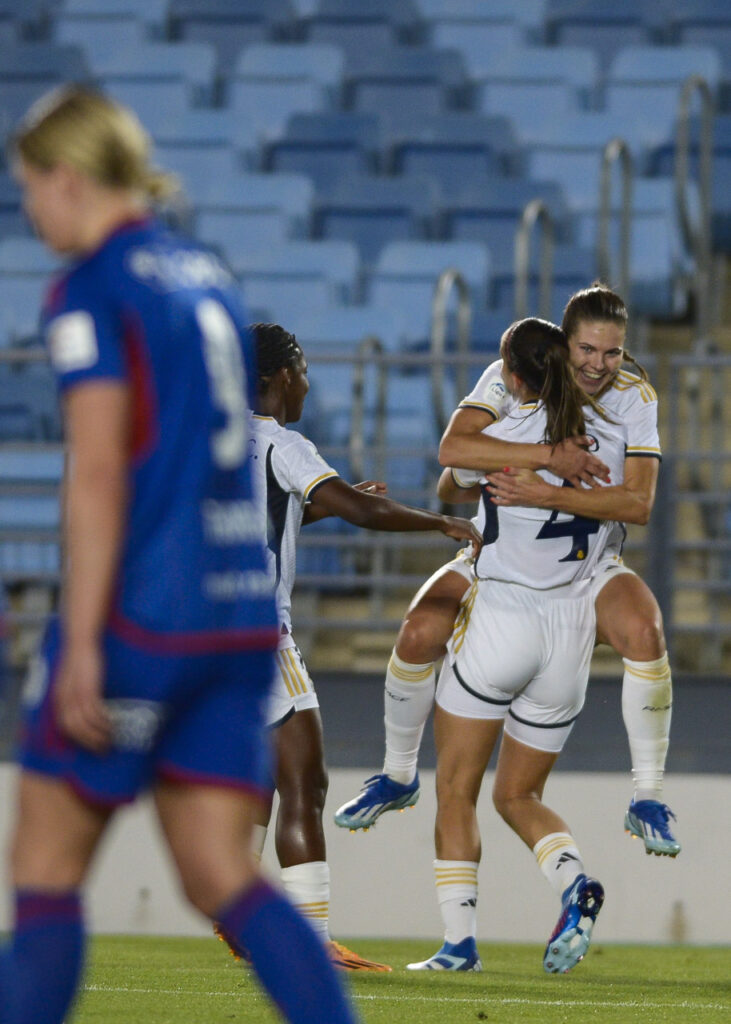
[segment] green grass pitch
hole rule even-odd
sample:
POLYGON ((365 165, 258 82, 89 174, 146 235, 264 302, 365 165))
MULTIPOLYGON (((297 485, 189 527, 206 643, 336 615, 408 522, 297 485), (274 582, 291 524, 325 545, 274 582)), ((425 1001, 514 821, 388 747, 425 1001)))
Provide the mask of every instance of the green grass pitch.
MULTIPOLYGON (((718 1024, 731 1020, 731 951, 726 948, 631 946, 595 943, 584 962, 566 976, 546 976, 541 969, 542 949, 535 945, 479 943, 485 971, 481 974, 411 974, 403 965, 434 953, 434 941, 354 940, 348 944, 362 955, 392 964, 393 974, 349 974, 353 997, 364 1024, 471 1024, 482 1021, 491 1024, 586 1024, 718 1024)), ((85 988, 73 1024, 274 1024, 280 1020, 261 994, 249 970, 234 962, 218 940, 138 937, 98 937, 92 941, 85 988)))

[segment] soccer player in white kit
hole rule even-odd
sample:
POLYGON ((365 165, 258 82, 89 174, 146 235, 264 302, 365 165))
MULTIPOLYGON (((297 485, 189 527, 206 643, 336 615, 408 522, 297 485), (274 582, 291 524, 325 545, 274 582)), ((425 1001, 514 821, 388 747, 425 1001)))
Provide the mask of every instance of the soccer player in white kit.
MULTIPOLYGON (((305 357, 294 336, 276 324, 255 324, 253 329, 257 359, 257 395, 251 435, 250 459, 255 482, 266 496, 267 518, 257 525, 258 532, 267 538, 267 555, 277 582, 276 592, 280 631, 274 682, 266 719, 273 733, 277 764, 275 783, 280 798, 275 833, 276 848, 286 893, 327 944, 334 963, 345 970, 388 971, 389 966, 366 960, 329 937, 328 922, 330 886, 322 819, 327 783, 319 707, 314 685, 292 634, 291 597, 296 572, 296 544, 302 523, 334 514, 358 526, 387 531, 439 531, 455 539, 479 543, 479 531, 467 520, 409 507, 384 497, 385 484, 367 481, 354 487, 342 480, 335 469, 327 464, 311 441, 285 424, 299 421, 309 387, 305 357)), ((263 846, 264 828, 258 836, 263 846)))
MULTIPOLYGON (((484 475, 477 471, 451 471, 455 485, 470 488, 479 480, 482 499, 477 517, 484 543, 474 567, 474 580, 456 622, 438 684, 435 729, 437 752, 437 802, 435 880, 445 928, 444 946, 428 960, 408 966, 413 970, 481 970, 475 939, 477 920, 477 876, 481 847, 476 810, 482 779, 497 739, 503 733, 493 795, 499 813, 533 851, 543 872, 562 900, 562 912, 544 955, 544 968, 551 973, 567 971, 583 958, 604 895, 600 883, 585 874, 581 856, 566 823, 541 801, 544 785, 583 705, 596 627, 591 581, 612 525, 583 516, 559 517, 534 508, 499 508, 492 502, 484 475)), ((557 442, 568 435, 588 435, 612 475, 621 472, 624 455, 623 428, 582 404, 588 401, 573 379, 565 336, 558 326, 529 318, 511 326, 502 340, 502 378, 509 393, 519 399, 493 430, 516 443, 557 442)), ((439 496, 452 497, 448 477, 442 477, 439 496)), ((544 471, 543 476, 560 487, 561 479, 544 471)))
MULTIPOLYGON (((492 425, 511 403, 500 378, 500 360, 491 366, 455 412, 443 438, 440 451, 441 464, 496 469, 508 465, 525 471, 548 467, 575 487, 553 488, 540 497, 543 507, 618 520, 594 583, 598 641, 610 644, 625 660, 621 707, 630 745, 635 794, 625 817, 626 830, 643 839, 647 853, 676 856, 681 847, 670 830, 671 811, 661 800, 672 707, 672 685, 660 610, 649 587, 621 561, 625 522, 646 523, 653 504, 660 456, 656 396, 643 371, 635 363, 632 373, 621 366, 625 362, 634 363, 624 347, 628 311, 618 295, 598 283, 573 295, 566 308, 562 325, 568 338, 571 362, 579 385, 625 426, 627 448, 622 477, 612 479, 613 487, 588 490, 581 484, 594 484, 606 471, 596 456, 580 447, 581 439, 570 439, 557 446, 519 444, 494 437, 492 425)), ((385 810, 412 805, 418 797, 417 758, 421 735, 433 701, 436 661, 441 658, 457 612, 472 580, 469 559, 459 557, 436 572, 416 594, 406 614, 385 677, 386 756, 382 773, 369 779, 360 794, 338 809, 336 823, 353 829, 370 827, 385 810)), ((493 476, 504 500, 529 502, 528 486, 536 486, 534 473, 493 476)))

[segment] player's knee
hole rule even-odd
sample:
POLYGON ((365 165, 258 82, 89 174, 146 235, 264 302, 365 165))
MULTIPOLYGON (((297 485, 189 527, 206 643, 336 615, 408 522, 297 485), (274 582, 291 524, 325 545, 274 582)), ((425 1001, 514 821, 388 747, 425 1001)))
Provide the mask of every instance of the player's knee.
POLYGON ((492 794, 493 805, 498 813, 507 824, 511 825, 515 819, 515 812, 518 805, 526 798, 526 794, 517 794, 499 785, 495 785, 492 794))
POLYGON ((189 903, 206 916, 214 918, 220 910, 250 884, 258 874, 258 866, 253 857, 217 858, 212 856, 199 860, 196 864, 186 866, 180 873, 184 893, 189 903))
POLYGON ((442 656, 453 627, 457 609, 455 605, 455 615, 447 622, 442 622, 442 618, 424 612, 411 615, 404 621, 400 631, 395 651, 401 659, 410 664, 424 664, 442 656))
POLYGON ((665 641, 662 618, 659 612, 655 613, 639 614, 632 620, 631 626, 623 637, 622 648, 619 652, 623 657, 637 661, 653 661, 662 657, 666 651, 665 641))

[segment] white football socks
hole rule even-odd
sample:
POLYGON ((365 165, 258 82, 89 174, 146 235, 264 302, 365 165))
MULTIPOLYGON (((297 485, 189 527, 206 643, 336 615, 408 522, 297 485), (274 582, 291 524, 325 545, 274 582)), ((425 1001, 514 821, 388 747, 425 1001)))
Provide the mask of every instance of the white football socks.
POLYGON ((314 861, 281 869, 281 880, 288 897, 324 942, 328 941, 330 881, 330 871, 326 861, 314 861))
POLYGON ((436 892, 445 929, 445 942, 458 943, 467 937, 476 937, 477 909, 477 877, 478 863, 473 862, 446 860, 434 860, 436 892))
POLYGON ((395 781, 408 785, 414 778, 417 768, 418 754, 424 727, 433 703, 436 683, 434 663, 415 665, 400 660, 394 649, 387 669, 384 692, 386 751, 383 772, 395 781))
POLYGON ((561 896, 567 887, 572 884, 578 875, 584 873, 583 861, 574 839, 569 833, 550 833, 538 841, 533 848, 540 869, 556 893, 561 896))
POLYGON ((635 800, 659 799, 663 790, 663 776, 668 747, 672 708, 672 682, 667 654, 661 658, 647 663, 624 659, 625 670, 622 688, 622 712, 630 748, 635 800))

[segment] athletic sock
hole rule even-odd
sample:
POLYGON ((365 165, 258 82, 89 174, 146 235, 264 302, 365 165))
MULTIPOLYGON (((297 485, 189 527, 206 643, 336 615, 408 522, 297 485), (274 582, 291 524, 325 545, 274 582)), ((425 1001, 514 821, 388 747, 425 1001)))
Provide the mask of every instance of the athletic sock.
POLYGON ((290 900, 324 942, 329 940, 328 924, 330 885, 330 871, 326 861, 314 861, 283 868, 281 872, 282 884, 290 900))
POLYGON ((539 840, 532 849, 540 869, 556 893, 560 896, 575 880, 578 875, 584 873, 584 867, 581 855, 572 836, 568 833, 550 833, 539 840))
POLYGON ((477 920, 477 896, 478 892, 477 877, 478 863, 474 862, 447 860, 434 860, 436 890, 441 914, 445 928, 445 942, 458 943, 467 937, 475 937, 477 920))
POLYGON ((278 893, 264 879, 258 879, 255 883, 228 903, 215 916, 231 946, 248 949, 252 964, 262 984, 290 1024, 355 1024, 357 1019, 349 1005, 339 979, 323 944, 286 898, 278 893))
POLYGON ((660 799, 663 789, 663 776, 668 747, 672 708, 672 681, 668 658, 666 653, 662 658, 653 661, 641 662, 624 659, 625 669, 622 688, 622 711, 630 749, 635 800, 650 799, 660 799))
POLYGON ((416 775, 419 748, 425 724, 434 701, 436 678, 434 663, 410 664, 400 659, 394 649, 387 669, 384 692, 386 749, 384 772, 395 781, 405 784, 411 783, 416 775))
POLYGON ((85 939, 79 894, 75 890, 57 893, 34 889, 17 890, 15 897, 16 917, 15 930, 10 944, 0 960, 0 1019, 5 1024, 60 1024, 65 1018, 79 984, 83 962, 85 939))

